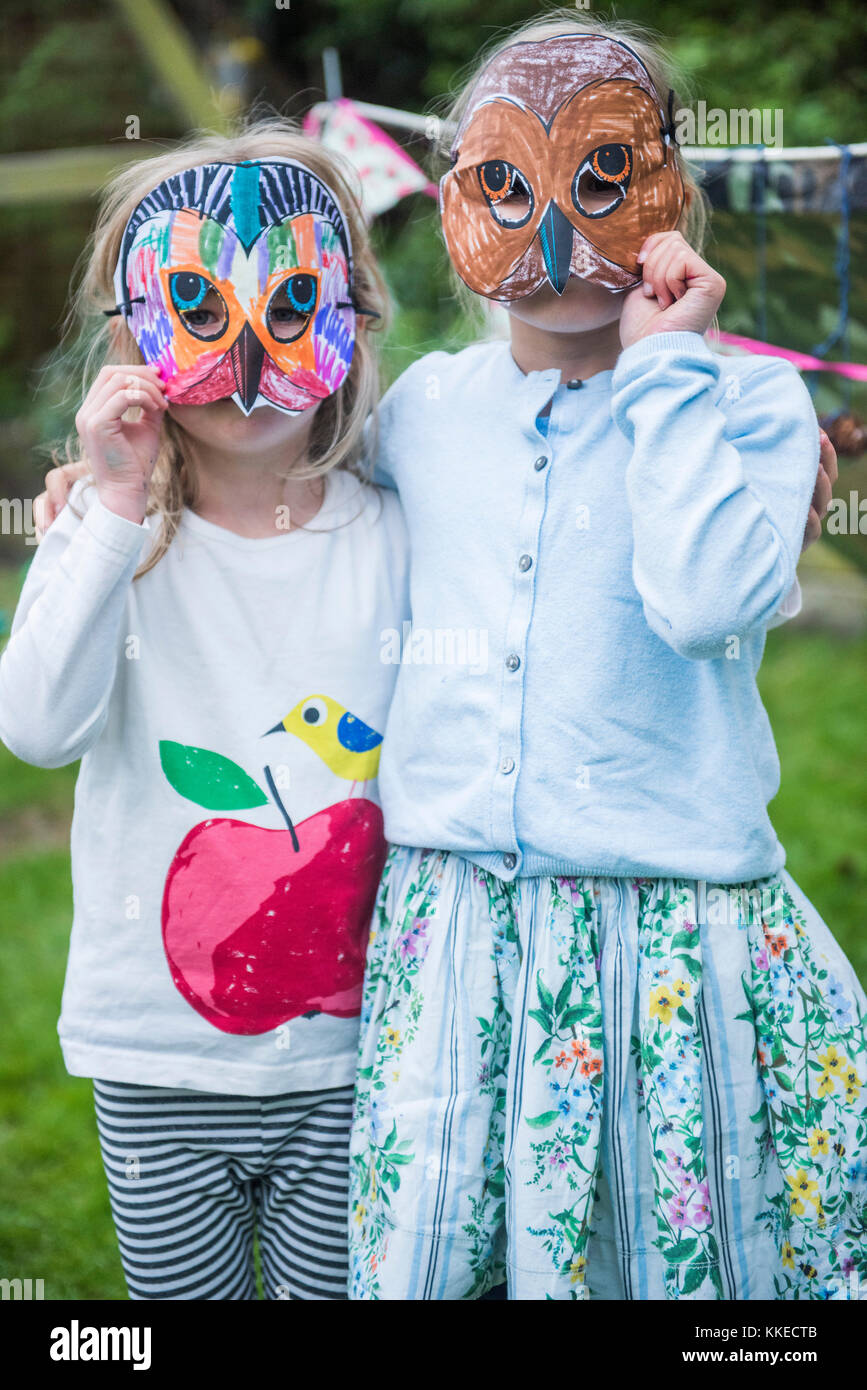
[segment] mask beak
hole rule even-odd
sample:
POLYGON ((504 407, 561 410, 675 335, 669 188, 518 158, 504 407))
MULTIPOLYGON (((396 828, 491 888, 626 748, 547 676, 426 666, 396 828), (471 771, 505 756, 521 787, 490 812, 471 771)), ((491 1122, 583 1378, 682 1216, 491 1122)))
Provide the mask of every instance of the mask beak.
POLYGON ((558 295, 562 295, 569 278, 575 229, 555 202, 551 201, 548 205, 538 230, 538 234, 548 280, 558 295))
POLYGON ((265 354, 265 349, 248 322, 243 328, 230 351, 231 364, 237 391, 246 414, 249 414, 259 393, 259 386, 265 354))

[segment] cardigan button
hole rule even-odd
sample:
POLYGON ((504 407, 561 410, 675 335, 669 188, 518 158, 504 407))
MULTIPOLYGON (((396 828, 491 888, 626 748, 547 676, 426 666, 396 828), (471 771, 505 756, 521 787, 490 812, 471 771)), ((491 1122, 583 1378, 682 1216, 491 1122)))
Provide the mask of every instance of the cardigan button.
POLYGON ((566 384, 568 390, 577 390, 583 386, 583 381, 580 379, 571 379, 566 384))
POLYGON ((511 672, 515 672, 521 666, 521 659, 517 654, 513 653, 506 658, 505 663, 507 669, 511 672))
POLYGON ((501 761, 499 767, 500 773, 506 775, 511 774, 514 770, 516 765, 514 759, 510 757, 504 757, 501 761))
POLYGON ((533 562, 532 557, 528 554, 522 554, 518 562, 518 567, 521 572, 527 572, 532 566, 533 562))
POLYGON ((515 868, 517 863, 517 857, 514 853, 508 852, 503 855, 503 863, 505 868, 511 870, 515 868))
POLYGON ((541 471, 547 466, 548 460, 547 456, 538 456, 534 464, 535 471, 541 471))

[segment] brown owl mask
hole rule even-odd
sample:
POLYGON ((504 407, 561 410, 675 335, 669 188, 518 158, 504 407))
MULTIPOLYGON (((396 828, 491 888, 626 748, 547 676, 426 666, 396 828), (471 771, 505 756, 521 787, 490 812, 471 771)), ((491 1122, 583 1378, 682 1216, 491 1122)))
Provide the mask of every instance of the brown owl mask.
POLYGON ((440 206, 444 235, 454 267, 472 291, 506 302, 532 294, 546 279, 561 295, 571 274, 615 291, 630 288, 642 279, 637 257, 646 236, 676 227, 684 200, 683 184, 671 147, 674 135, 671 92, 668 119, 661 110, 645 66, 625 44, 597 35, 566 35, 512 45, 498 55, 482 70, 457 130, 451 151, 453 164, 440 182, 440 206))

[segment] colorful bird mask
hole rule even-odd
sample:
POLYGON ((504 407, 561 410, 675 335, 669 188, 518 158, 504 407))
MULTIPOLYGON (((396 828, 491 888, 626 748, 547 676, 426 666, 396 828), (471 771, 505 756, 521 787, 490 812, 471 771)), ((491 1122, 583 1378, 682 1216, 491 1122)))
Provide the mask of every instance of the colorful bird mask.
POLYGON ((275 159, 267 161, 205 164, 168 177, 138 204, 127 223, 115 273, 116 313, 124 313, 146 362, 157 367, 170 402, 200 404, 231 397, 245 414, 265 404, 295 415, 338 390, 351 365, 356 335, 356 309, 352 294, 352 255, 349 230, 336 198, 324 182, 302 164, 275 159))
POLYGON ((453 164, 440 183, 440 210, 449 254, 461 278, 475 292, 504 302, 529 295, 547 280, 562 295, 571 274, 613 290, 627 289, 642 279, 637 255, 647 235, 676 227, 684 200, 683 184, 671 146, 674 137, 671 93, 665 118, 644 65, 627 45, 598 35, 563 35, 512 45, 492 59, 482 71, 460 121, 451 150, 453 164))

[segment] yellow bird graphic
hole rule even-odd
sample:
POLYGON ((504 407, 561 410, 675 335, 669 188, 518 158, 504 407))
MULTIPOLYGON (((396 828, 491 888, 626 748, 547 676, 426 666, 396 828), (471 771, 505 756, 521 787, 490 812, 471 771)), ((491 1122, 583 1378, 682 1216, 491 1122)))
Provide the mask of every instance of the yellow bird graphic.
POLYGON ((267 734, 285 731, 302 739, 326 764, 334 774, 355 784, 375 778, 378 770, 382 740, 382 736, 332 698, 321 694, 308 697, 300 702, 277 724, 267 734))

